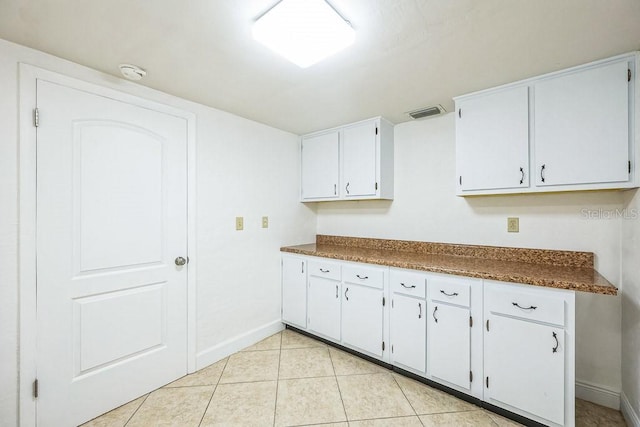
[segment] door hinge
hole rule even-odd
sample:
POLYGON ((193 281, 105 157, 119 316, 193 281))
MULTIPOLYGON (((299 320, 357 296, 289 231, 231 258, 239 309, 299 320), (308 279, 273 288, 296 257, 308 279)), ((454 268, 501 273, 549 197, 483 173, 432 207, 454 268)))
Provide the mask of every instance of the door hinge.
POLYGON ((394 353, 394 347, 392 344, 391 352, 394 353))
POLYGON ((378 135, 378 127, 376 127, 375 130, 375 134, 378 135))
POLYGON ((392 298, 392 308, 394 308, 394 301, 392 298))
POLYGON ((631 72, 630 68, 628 68, 627 79, 628 82, 632 81, 631 80, 631 72))
POLYGON ((376 181, 375 186, 375 190, 378 190, 378 184, 376 181))
POLYGON ((470 375, 469 380, 471 383, 473 380, 473 375, 472 371, 470 371, 470 375))
POLYGON ((36 107, 33 111, 33 117, 34 127, 39 127, 39 109, 37 108, 36 107))
POLYGON ((628 164, 628 173, 631 174, 631 162, 629 159, 628 164))
POLYGON ((384 352, 385 348, 385 343, 383 340, 382 345, 382 349, 384 352))
POLYGON ((462 185, 462 177, 460 174, 459 179, 459 185, 462 185))
POLYGON ((385 296, 384 298, 383 296, 382 302, 382 306, 385 306, 386 302, 385 296))
POLYGON ((39 393, 38 386, 38 379, 35 379, 33 383, 33 396, 34 398, 38 398, 39 393))
POLYGON ((469 326, 472 327, 473 327, 473 319, 471 315, 469 318, 469 326))
POLYGON ((489 388, 489 378, 487 375, 486 380, 486 388, 489 388))
POLYGON ((461 108, 459 108, 458 113, 460 119, 461 117, 461 108))
POLYGON ((486 330, 489 331, 489 319, 487 319, 486 322, 486 330))

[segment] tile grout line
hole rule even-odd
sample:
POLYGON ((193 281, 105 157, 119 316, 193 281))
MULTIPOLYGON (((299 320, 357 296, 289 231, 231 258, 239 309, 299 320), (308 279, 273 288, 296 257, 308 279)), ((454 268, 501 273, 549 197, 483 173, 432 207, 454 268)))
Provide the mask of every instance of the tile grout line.
POLYGON ((342 395, 342 394, 339 383, 337 379, 337 375, 335 369, 335 367, 331 353, 331 349, 327 347, 327 352, 328 352, 332 367, 334 375, 334 379, 336 383, 340 397, 341 403, 343 407, 343 412, 345 416, 345 420, 348 425, 349 419, 346 413, 346 409, 342 395))
POLYGON ((124 427, 128 424, 135 415, 146 401, 152 392, 150 392, 145 396, 143 400, 140 404, 127 420, 123 426, 124 427))
POLYGON ((229 360, 229 357, 227 357, 224 366, 216 383, 213 390, 210 398, 199 422, 198 427, 200 427, 205 417, 212 400, 216 390, 217 390, 218 385, 220 384, 220 380, 224 371, 225 370, 229 360))
POLYGON ((390 374, 393 380, 401 391, 406 400, 407 401, 414 412, 415 415, 418 419, 420 423, 424 426, 424 424, 420 418, 420 417, 417 412, 410 400, 406 395, 405 391, 404 390, 393 374, 390 374))
POLYGON ((279 356, 278 363, 278 370, 276 378, 276 392, 274 402, 273 425, 275 427, 276 419, 277 408, 278 398, 278 391, 280 383, 280 368, 282 352, 282 344, 283 336, 282 331, 278 334, 280 334, 279 356))

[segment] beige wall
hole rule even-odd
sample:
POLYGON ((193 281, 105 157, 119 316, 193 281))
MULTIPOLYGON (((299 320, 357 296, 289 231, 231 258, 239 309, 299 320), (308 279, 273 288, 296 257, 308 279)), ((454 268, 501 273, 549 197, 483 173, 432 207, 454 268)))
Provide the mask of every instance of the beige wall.
MULTIPOLYGON (((622 205, 622 192, 594 192, 465 198, 455 197, 455 126, 453 113, 436 118, 400 124, 395 127, 395 201, 327 202, 318 205, 318 234, 327 234, 473 244, 591 251, 596 253, 596 269, 615 285, 620 286, 620 223, 619 219, 605 220, 584 219, 581 209, 619 209, 622 205), (507 217, 520 217, 520 233, 506 233, 507 217)), ((577 292, 576 313, 576 379, 619 392, 621 387, 620 366, 620 297, 602 296, 577 292)))

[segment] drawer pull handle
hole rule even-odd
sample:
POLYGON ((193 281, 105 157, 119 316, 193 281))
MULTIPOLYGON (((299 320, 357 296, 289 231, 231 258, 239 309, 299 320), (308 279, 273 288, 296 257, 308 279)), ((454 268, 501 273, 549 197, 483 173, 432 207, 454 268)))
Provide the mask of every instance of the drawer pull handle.
POLYGON ((451 294, 447 293, 443 290, 440 290, 441 293, 447 296, 452 297, 452 296, 454 297, 460 295, 456 292, 452 293, 451 294))
POLYGON ((364 276, 356 275, 356 277, 362 280, 364 280, 368 279, 368 276, 364 276))
POLYGON ((331 270, 327 270, 320 268, 320 270, 319 268, 320 272, 325 273, 329 273, 330 271, 331 270))
POLYGON ((437 311, 438 307, 436 305, 432 314, 433 317, 436 323, 438 322, 438 320, 435 315, 437 311))
POLYGON ((517 302, 513 302, 512 305, 524 310, 533 310, 537 309, 537 306, 533 306, 525 307, 520 306, 517 302))
POLYGON ((348 301, 349 300, 348 295, 349 288, 347 287, 345 291, 345 299, 348 301))
POLYGON ((410 289, 416 288, 416 285, 412 285, 408 286, 403 283, 401 283, 399 284, 405 288, 410 289))
POLYGON ((422 310, 421 303, 418 303, 419 310, 419 314, 418 318, 421 319, 422 315, 422 310))
POLYGON ((554 348, 552 348, 552 352, 555 353, 557 352, 559 345, 559 340, 558 342, 557 336, 555 332, 552 332, 552 336, 555 340, 556 344, 554 348))

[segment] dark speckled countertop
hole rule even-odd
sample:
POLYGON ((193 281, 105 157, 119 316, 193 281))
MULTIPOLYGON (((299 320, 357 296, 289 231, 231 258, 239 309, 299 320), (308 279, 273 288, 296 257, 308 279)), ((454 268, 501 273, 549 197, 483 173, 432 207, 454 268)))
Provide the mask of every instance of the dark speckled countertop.
POLYGON ((358 238, 318 235, 314 244, 283 247, 281 251, 286 252, 349 261, 472 277, 499 281, 519 283, 600 294, 617 295, 617 289, 593 268, 593 252, 582 252, 451 244, 378 239, 358 238))

